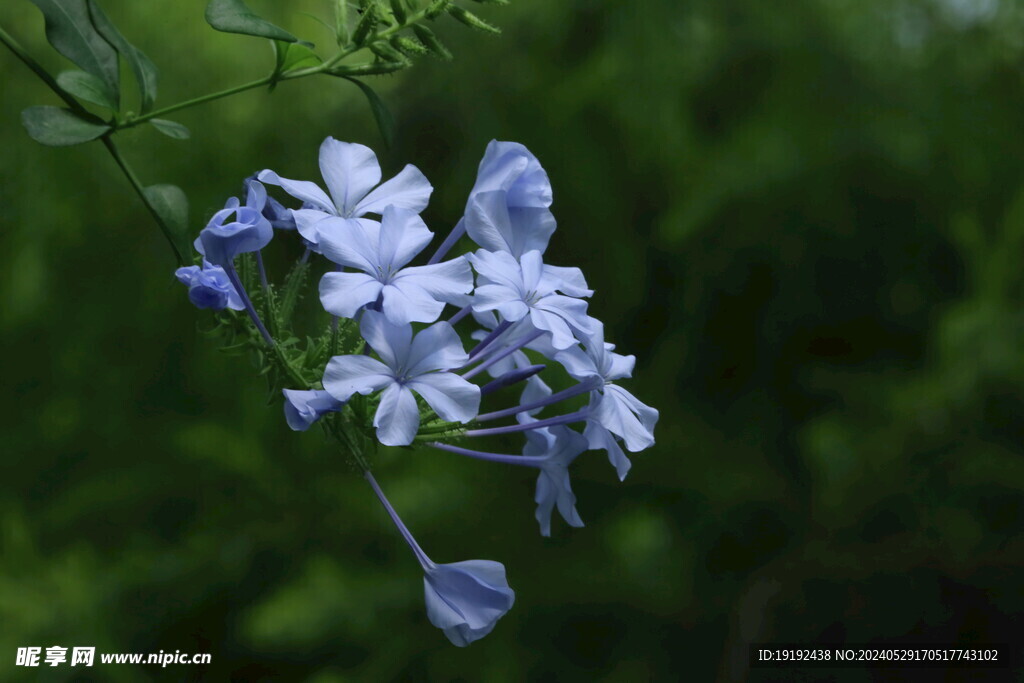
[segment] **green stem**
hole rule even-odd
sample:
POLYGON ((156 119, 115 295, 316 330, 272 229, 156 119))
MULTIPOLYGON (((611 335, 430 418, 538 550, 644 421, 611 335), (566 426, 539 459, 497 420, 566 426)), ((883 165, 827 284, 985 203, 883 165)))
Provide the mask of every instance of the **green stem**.
MULTIPOLYGON (((212 93, 174 104, 125 121, 118 127, 123 129, 133 127, 146 122, 154 118, 159 118, 177 111, 194 106, 226 97, 249 90, 271 84, 272 76, 268 76, 260 79, 239 85, 225 90, 212 93)), ((278 80, 285 79, 283 74, 278 80)))
POLYGON ((21 61, 31 70, 73 110, 79 113, 84 113, 84 109, 76 100, 63 90, 43 67, 24 51, 13 37, 0 26, 0 41, 21 61))
POLYGON ((144 187, 124 158, 109 134, 103 136, 101 140, 142 201, 146 206, 167 240, 174 252, 179 265, 186 265, 186 259, 179 249, 171 230, 147 196, 144 187))

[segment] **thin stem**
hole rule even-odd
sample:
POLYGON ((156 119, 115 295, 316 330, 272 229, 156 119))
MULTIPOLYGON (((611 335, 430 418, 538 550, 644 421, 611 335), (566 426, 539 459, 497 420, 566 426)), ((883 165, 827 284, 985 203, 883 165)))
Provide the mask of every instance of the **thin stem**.
POLYGON ((228 263, 224 264, 224 269, 230 281, 237 291, 250 318, 268 345, 276 347, 274 340, 267 330, 255 309, 238 275, 233 263, 228 263))
POLYGON ((513 325, 510 321, 505 320, 500 323, 475 347, 468 354, 471 360, 476 357, 506 331, 513 325))
POLYGON ((475 418, 477 422, 483 422, 510 416, 527 411, 545 407, 592 390, 598 386, 597 381, 589 380, 580 383, 575 386, 535 401, 510 408, 479 415, 475 418))
POLYGON ((438 442, 432 442, 425 445, 441 450, 474 458, 491 462, 524 466, 539 467, 548 459, 544 456, 530 456, 497 454, 469 449, 438 442))
MULTIPOLYGON (((252 89, 271 84, 272 76, 268 76, 227 89, 191 99, 162 108, 134 118, 121 124, 119 128, 124 129, 136 126, 155 118, 159 118, 183 109, 226 97, 252 89)), ((285 76, 282 74, 277 80, 282 80, 285 76)))
POLYGON ((466 232, 465 221, 463 217, 452 230, 439 247, 432 257, 428 261, 427 265, 431 265, 439 262, 466 232))
POLYGON ((493 380, 481 388, 481 395, 486 395, 503 388, 525 380, 537 374, 545 369, 546 365, 542 364, 538 364, 510 371, 493 380))
POLYGON ((112 138, 107 134, 100 139, 132 186, 136 193, 147 208, 174 252, 179 265, 186 265, 185 257, 180 251, 172 231, 146 194, 144 187, 117 147, 112 138))
POLYGON ((409 545, 423 568, 428 569, 434 567, 434 564, 421 548, 389 502, 370 471, 365 469, 364 475, 383 506, 403 537, 409 545))
POLYGON ((541 329, 523 337, 496 354, 492 356, 479 365, 462 374, 463 379, 469 379, 497 363, 540 336, 544 333, 541 329))
POLYGON ((265 295, 268 297, 270 296, 269 285, 260 249, 256 253, 256 258, 261 285, 265 295))
POLYGON ((19 45, 16 40, 0 26, 0 41, 44 82, 57 95, 74 110, 80 113, 85 111, 76 100, 59 87, 54 78, 19 45))
POLYGON ((456 324, 468 315, 472 310, 472 304, 465 306, 452 316, 448 321, 449 324, 454 326, 456 324))
POLYGON ((497 435, 525 431, 552 426, 556 426, 576 422, 584 421, 588 418, 589 412, 587 408, 573 413, 528 423, 483 429, 471 430, 466 430, 465 435, 469 437, 497 435))

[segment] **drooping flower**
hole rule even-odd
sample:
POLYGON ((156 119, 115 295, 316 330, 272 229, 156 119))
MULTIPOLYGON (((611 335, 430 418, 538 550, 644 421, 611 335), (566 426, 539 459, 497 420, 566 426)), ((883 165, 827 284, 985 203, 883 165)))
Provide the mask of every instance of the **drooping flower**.
POLYGON ((470 201, 480 193, 495 191, 505 191, 507 196, 507 206, 515 208, 547 208, 551 206, 553 194, 549 178, 539 161, 524 145, 514 142, 492 140, 488 145, 478 168, 477 178, 470 195, 470 201))
POLYGON ((427 614, 430 623, 441 629, 454 645, 464 647, 490 633, 495 627, 498 621, 514 604, 515 594, 508 584, 504 566, 500 563, 487 560, 473 560, 444 564, 436 564, 425 554, 383 493, 371 473, 366 472, 365 476, 382 504, 403 537, 412 549, 424 572, 424 589, 427 614))
POLYGON ((526 252, 519 261, 508 252, 489 252, 481 250, 467 257, 480 277, 472 301, 474 312, 497 311, 505 321, 516 322, 528 317, 534 328, 550 333, 552 346, 561 351, 577 343, 576 332, 585 335, 592 333, 594 320, 587 315, 587 303, 576 297, 589 296, 593 292, 587 288, 581 272, 576 268, 560 268, 544 265, 539 251, 526 252))
POLYGON ((623 356, 613 352, 615 345, 604 342, 603 325, 597 324, 593 333, 585 342, 584 348, 573 347, 559 353, 556 358, 573 377, 581 381, 592 380, 599 383, 591 393, 590 418, 585 433, 592 448, 604 448, 623 479, 629 467, 628 460, 615 443, 612 434, 621 438, 629 451, 635 452, 648 448, 655 443, 653 431, 659 417, 658 411, 642 403, 614 381, 631 376, 635 361, 634 356, 623 356))
POLYGON ((487 251, 508 251, 518 258, 528 250, 544 251, 556 226, 556 221, 549 208, 552 203, 552 188, 547 174, 535 156, 520 143, 491 140, 480 163, 476 180, 467 200, 464 215, 429 262, 438 262, 467 231, 471 238, 487 251))
POLYGON ((270 223, 263 215, 267 197, 265 186, 256 181, 249 181, 247 185, 247 198, 244 207, 236 197, 229 198, 223 209, 215 213, 194 243, 194 248, 212 264, 229 268, 238 254, 257 251, 267 245, 273 237, 273 229, 270 223))
POLYGON ((343 407, 344 403, 336 399, 324 390, 295 390, 283 389, 283 394, 285 398, 284 411, 288 426, 295 431, 306 431, 311 426, 322 418, 325 414, 338 411, 343 407))
POLYGON ((411 444, 418 430, 420 417, 414 394, 418 394, 445 421, 465 423, 473 419, 479 411, 480 388, 448 370, 462 367, 469 360, 458 336, 447 322, 436 323, 414 335, 410 325, 394 325, 382 314, 367 310, 361 321, 361 335, 382 360, 377 360, 364 355, 349 355, 333 357, 327 365, 323 379, 324 388, 337 400, 346 401, 355 394, 370 394, 383 390, 374 420, 378 440, 385 445, 398 446, 411 444))
POLYGON ((189 288, 188 298, 195 306, 202 309, 221 310, 228 308, 235 310, 242 310, 244 306, 238 293, 232 284, 223 268, 213 265, 204 259, 202 267, 193 265, 179 268, 175 271, 176 278, 189 288))
MULTIPOLYGON (((576 499, 571 487, 568 468, 578 455, 588 450, 588 442, 581 434, 563 425, 536 428, 525 432, 527 441, 521 456, 496 454, 437 442, 429 444, 434 448, 492 462, 531 467, 539 469, 535 495, 537 507, 535 514, 543 536, 550 536, 551 514, 556 507, 567 523, 575 527, 582 527, 583 523, 575 508, 576 499)), ((551 395, 551 390, 544 384, 528 384, 522 393, 521 404, 528 405, 539 403, 551 395)), ((516 417, 521 425, 533 425, 540 421, 533 417, 535 410, 521 411, 516 417)))
POLYGON ((304 202, 304 208, 292 211, 299 233, 313 245, 319 244, 321 234, 333 234, 344 240, 349 229, 359 223, 355 220, 367 214, 381 214, 391 205, 418 213, 426 207, 433 187, 415 166, 407 165, 394 177, 378 186, 382 175, 376 156, 372 150, 360 144, 340 142, 329 136, 321 145, 319 157, 320 170, 329 195, 313 182, 285 179, 267 168, 257 175, 262 182, 279 186, 292 196, 304 202))
POLYGON ((438 264, 414 267, 404 267, 432 240, 433 234, 418 215, 408 210, 390 206, 385 209, 380 223, 366 219, 355 221, 345 233, 323 233, 320 237, 320 250, 327 258, 340 265, 357 269, 363 272, 330 272, 324 275, 320 284, 321 303, 329 313, 351 319, 362 306, 380 301, 380 309, 391 322, 398 325, 413 322, 433 322, 438 319, 446 302, 460 301, 473 287, 472 269, 463 257, 438 264))

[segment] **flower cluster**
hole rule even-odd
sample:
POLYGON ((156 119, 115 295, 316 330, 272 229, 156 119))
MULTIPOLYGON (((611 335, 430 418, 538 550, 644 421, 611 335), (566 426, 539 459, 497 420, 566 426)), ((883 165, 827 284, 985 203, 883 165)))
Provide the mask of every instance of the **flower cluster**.
MULTIPOLYGON (((534 155, 519 143, 492 141, 487 148, 460 221, 422 265, 412 265, 435 237, 420 216, 434 190, 420 171, 411 165, 384 183, 376 156, 368 147, 327 138, 320 148, 319 165, 325 190, 315 182, 288 179, 267 169, 245 182, 246 204, 232 198, 209 222, 195 243, 204 263, 177 271, 197 307, 246 312, 247 319, 231 313, 231 320, 251 322, 254 340, 274 350, 266 355, 281 367, 285 417, 290 428, 302 432, 318 422, 347 446, 423 569, 428 619, 460 647, 488 634, 515 601, 501 564, 483 559, 437 565, 425 554, 383 494, 352 434, 361 431, 386 446, 420 446, 487 461, 536 469, 535 514, 542 534, 548 537, 555 508, 568 525, 582 527, 568 473, 574 460, 588 450, 604 450, 621 480, 632 466, 626 454, 651 447, 658 413, 617 383, 632 375, 635 357, 620 355, 605 341, 603 323, 589 315, 587 298, 593 294, 579 268, 547 264, 544 255, 555 226, 549 177, 534 155), (284 328, 289 323, 266 276, 260 251, 271 239, 275 229, 296 231, 306 248, 296 268, 308 269, 310 254, 320 254, 328 266, 319 281, 319 301, 333 319, 328 334, 300 353, 284 328), (258 269, 263 313, 273 321, 268 330, 236 267, 238 256, 251 253, 258 269), (524 438, 521 454, 497 453, 474 447, 494 436, 518 433, 524 438), (292 209, 268 196, 265 185, 277 186, 295 201, 292 209), (474 251, 445 260, 464 236, 476 244, 474 251)), ((299 277, 290 277, 279 299, 293 303, 299 277)))

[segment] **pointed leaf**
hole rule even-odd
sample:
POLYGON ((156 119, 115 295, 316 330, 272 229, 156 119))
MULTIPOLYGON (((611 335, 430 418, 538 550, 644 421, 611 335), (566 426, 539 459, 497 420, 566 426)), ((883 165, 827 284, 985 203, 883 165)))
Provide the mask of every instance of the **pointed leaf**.
POLYGON ((188 218, 188 201, 186 195, 179 187, 168 184, 157 184, 145 188, 144 192, 148 201, 167 227, 182 254, 190 253, 192 240, 189 239, 188 218))
POLYGON ((103 84, 108 100, 115 102, 119 101, 119 72, 117 54, 113 47, 98 33, 92 22, 86 0, 29 0, 39 8, 44 17, 47 40, 61 54, 85 71, 97 77, 103 84))
POLYGON ((95 0, 88 0, 90 13, 95 27, 102 37, 106 39, 127 62, 132 70, 139 88, 141 100, 140 111, 144 114, 151 110, 156 98, 158 73, 156 66, 144 53, 126 40, 116 27, 103 12, 95 0))
POLYGON ((370 105, 372 112, 385 143, 388 147, 392 146, 394 140, 395 124, 393 117, 384 103, 370 86, 357 79, 353 78, 345 77, 346 79, 357 85, 366 97, 370 105))
POLYGON ((60 73, 56 79, 57 83, 63 90, 76 97, 85 101, 102 106, 113 111, 118 109, 118 105, 108 97, 104 84, 100 79, 86 72, 77 70, 71 70, 60 73))
POLYGON ((24 126, 31 138, 42 144, 50 146, 67 146, 83 143, 100 137, 112 128, 95 117, 86 118, 68 110, 50 106, 34 106, 23 110, 21 117, 24 126))
POLYGON ((245 4, 242 0, 210 0, 206 8, 205 17, 210 26, 219 31, 267 38, 289 42, 294 42, 298 40, 295 36, 254 14, 245 4))
POLYGON ((169 120, 159 119, 149 119, 149 123, 160 132, 169 137, 176 139, 188 139, 190 136, 190 131, 186 126, 169 120))
POLYGON ((275 78, 285 72, 297 69, 318 65, 322 63, 322 59, 313 51, 314 44, 304 41, 292 43, 276 40, 273 43, 276 60, 274 74, 275 78))

